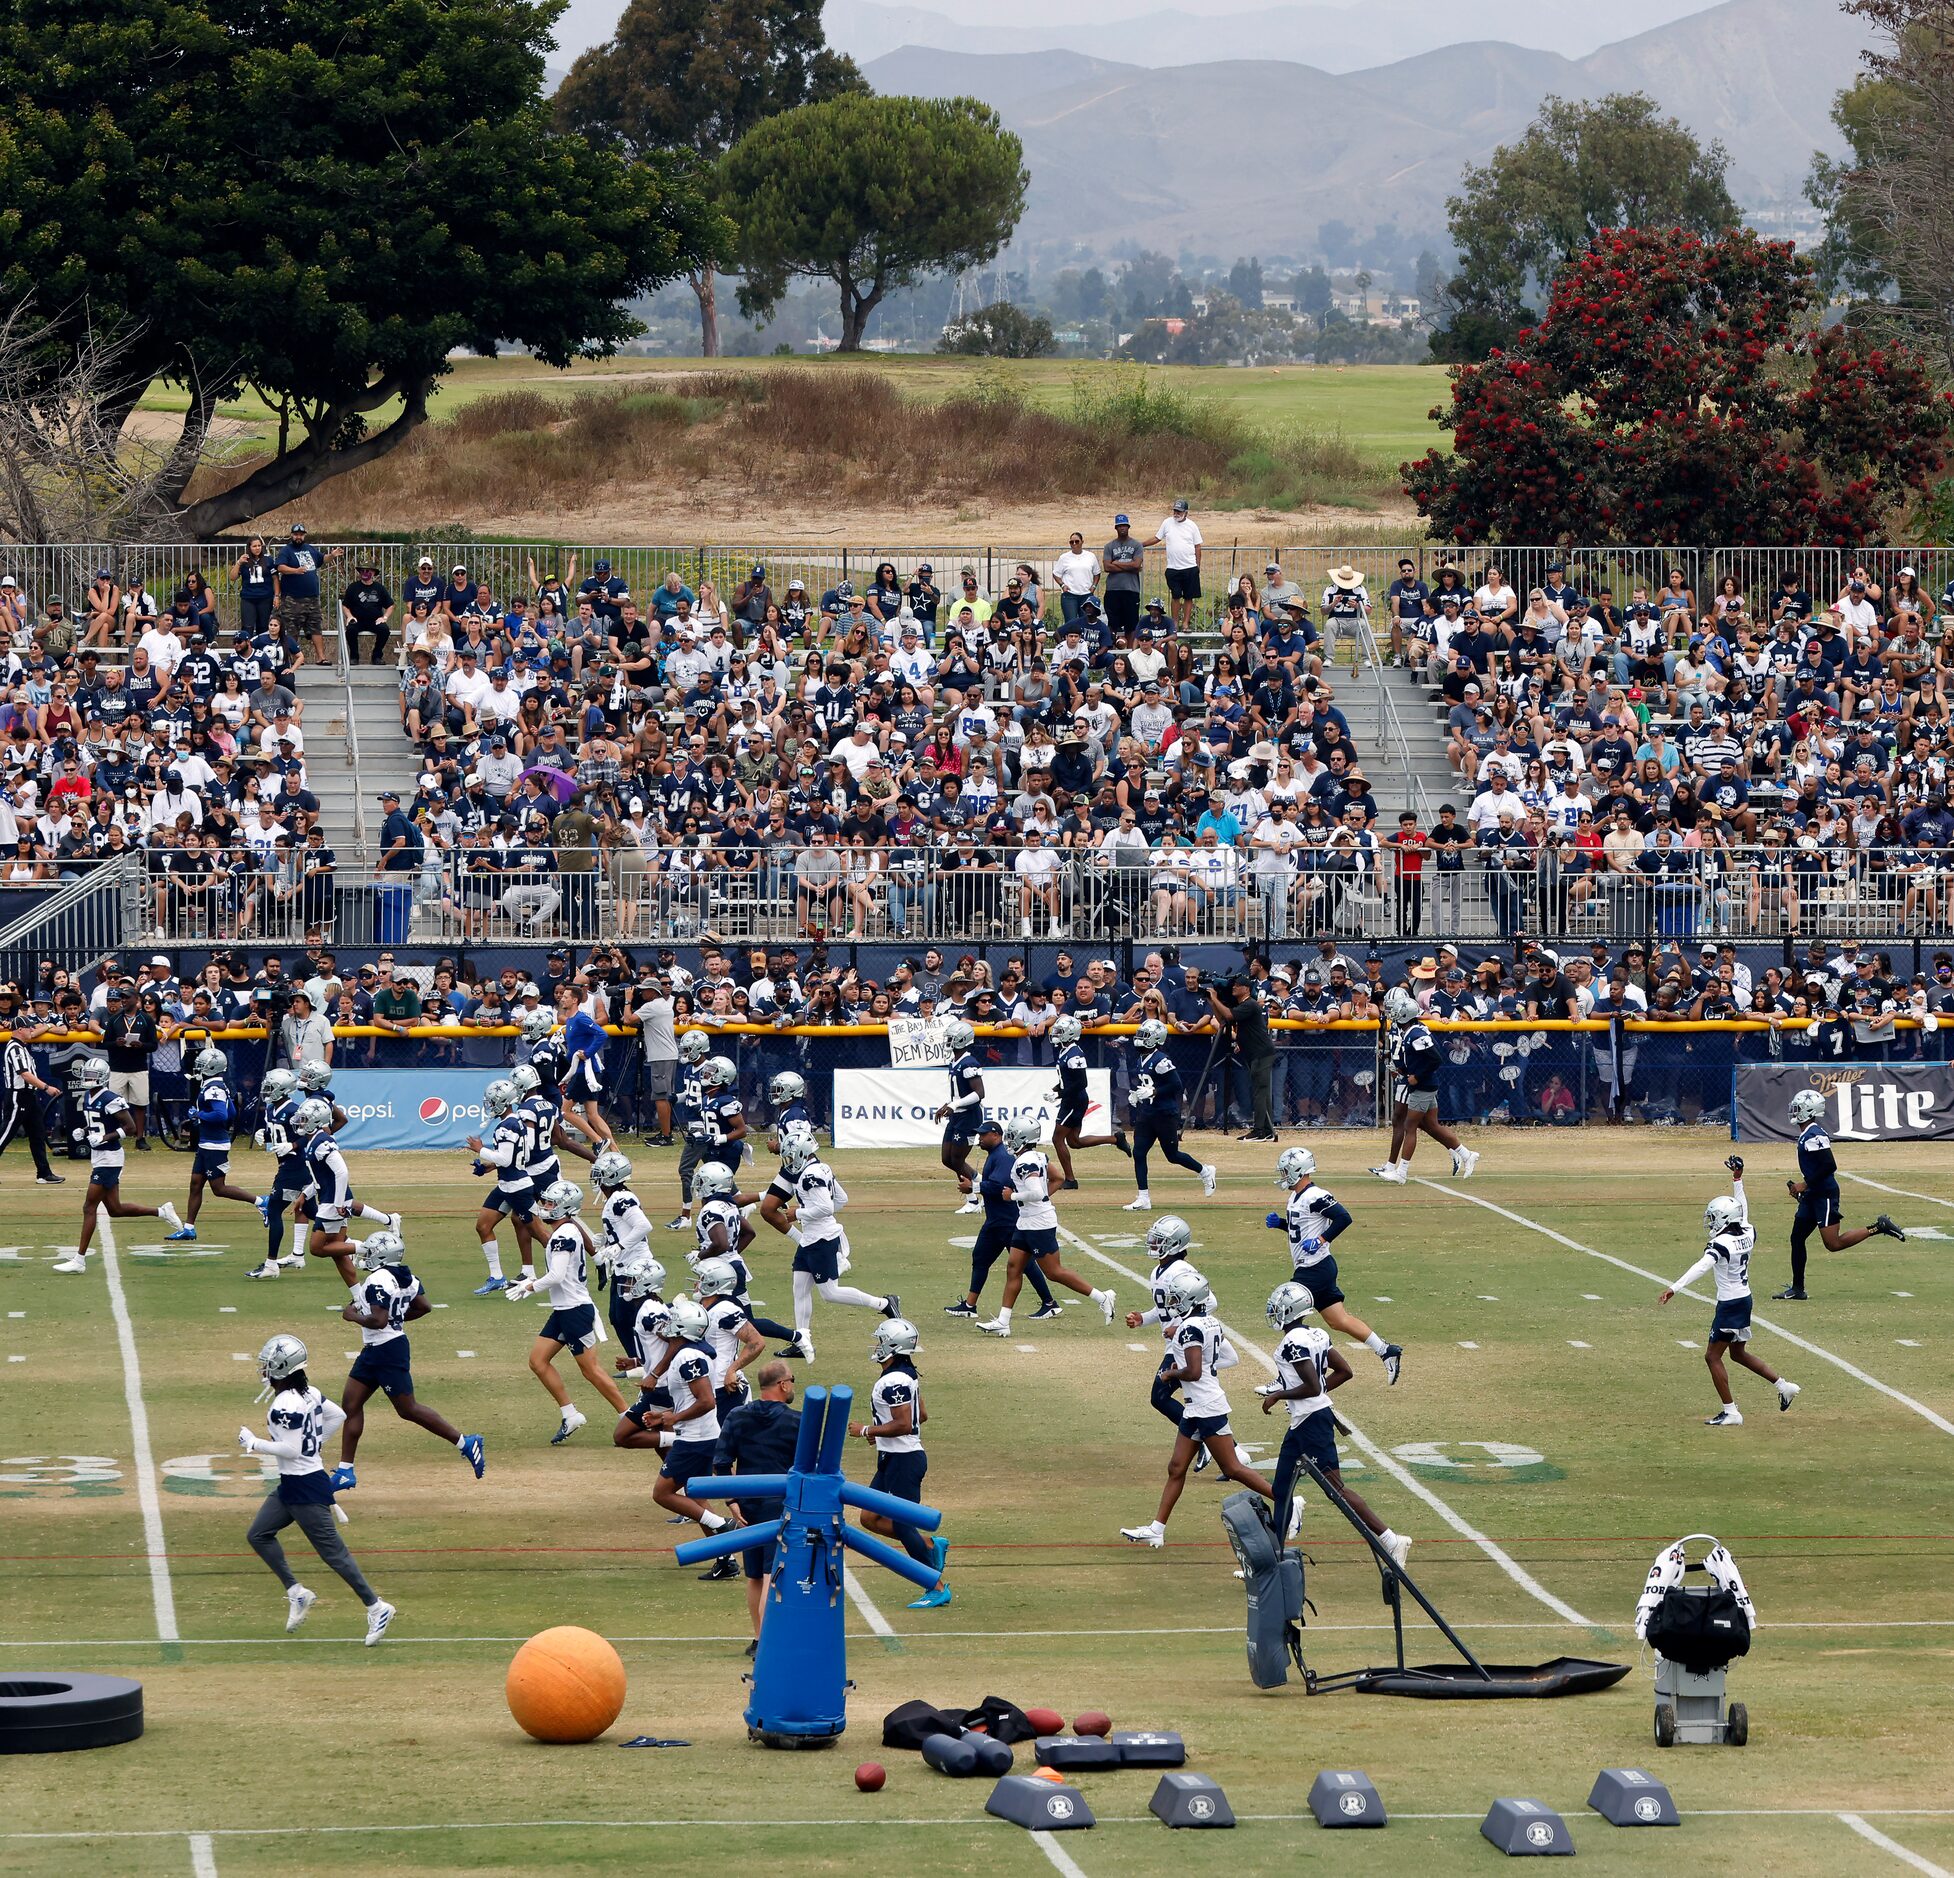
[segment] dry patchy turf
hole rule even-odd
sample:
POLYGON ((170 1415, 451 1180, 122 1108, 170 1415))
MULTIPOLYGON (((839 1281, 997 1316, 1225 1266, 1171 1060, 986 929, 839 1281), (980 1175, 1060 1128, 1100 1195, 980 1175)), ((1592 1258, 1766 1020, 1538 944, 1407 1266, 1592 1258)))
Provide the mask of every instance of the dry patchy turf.
MULTIPOLYGON (((1737 1378, 1744 1429, 1704 1430, 1703 1300, 1655 1308, 1656 1283, 1523 1224, 1670 1279, 1691 1261, 1727 1143, 1703 1134, 1488 1135, 1478 1179, 1396 1189, 1367 1179, 1382 1143, 1364 1134, 1309 1138, 1357 1222, 1337 1246, 1350 1302, 1409 1352, 1396 1390, 1364 1351, 1338 1404, 1371 1449, 1350 1477, 1414 1544, 1413 1574, 1489 1661, 1588 1652, 1633 1662, 1632 1605, 1656 1546, 1686 1530, 1714 1529, 1744 1565, 1763 1625, 1731 1682, 1754 1716, 1748 1749, 1656 1751, 1646 1667, 1606 1694, 1546 1704, 1438 1704, 1253 1690, 1241 1662, 1242 1605, 1207 1480, 1193 1482, 1159 1554, 1124 1547, 1116 1529, 1151 1513, 1168 1434, 1145 1400, 1158 1344, 1082 1304, 999 1343, 940 1315, 965 1278, 946 1179, 928 1154, 841 1155, 858 1283, 896 1288, 923 1332, 933 1500, 947 1511, 954 1605, 911 1614, 895 1579, 862 1573, 897 1635, 879 1642, 851 1611, 852 1728, 836 1752, 770 1756, 744 1745, 741 1589, 676 1568, 646 1458, 609 1447, 600 1403, 573 1444, 551 1449, 552 1409, 523 1368, 532 1308, 469 1295, 483 1273, 468 1222, 479 1191, 454 1157, 370 1156, 354 1169, 363 1193, 406 1212, 411 1261, 442 1306, 413 1331, 419 1394, 489 1442, 488 1478, 374 1404, 346 1536, 399 1617, 383 1648, 365 1651, 351 1597, 293 1552, 321 1601, 298 1638, 242 1533, 260 1489, 233 1445, 257 1384, 249 1356, 275 1327, 305 1335, 319 1381, 335 1390, 354 1343, 328 1269, 252 1285, 256 1214, 213 1201, 198 1256, 156 1257, 154 1232, 119 1236, 181 1643, 159 1644, 121 1355, 103 1273, 57 1278, 46 1264, 72 1235, 81 1191, 9 1187, 0 1311, 0 1676, 63 1666, 135 1674, 147 1685, 148 1734, 127 1748, 6 1762, 0 1871, 407 1871, 614 1867, 664 1845, 824 1873, 876 1859, 944 1873, 1050 1870, 1031 1840, 981 1816, 986 1783, 954 1784, 878 1747, 880 1714, 908 1696, 969 1703, 987 1692, 1181 1730, 1245 1821, 1229 1838, 1167 1837, 1146 1815, 1147 1775, 1087 1777, 1102 1828, 1061 1842, 1084 1872, 1458 1869, 1491 1858, 1475 1822, 1495 1794, 1536 1795, 1570 1814, 1582 1858, 1626 1870, 1720 1857, 1790 1874, 1906 1868, 1836 1817, 1851 1811, 1931 1867, 1954 1864, 1954 1433, 1947 1346, 1954 1211, 1943 1149, 1855 1148, 1846 1165, 1920 1198, 1848 1184, 1848 1216, 1879 1210, 1946 1236, 1816 1257, 1810 1304, 1767 1303, 1785 1268, 1787 1148, 1751 1152, 1759 1312, 1838 1361, 1759 1325, 1757 1348, 1806 1389, 1789 1415, 1754 1378, 1737 1378), (506 1719, 500 1680, 519 1640, 558 1622, 585 1623, 618 1641, 632 1695, 610 1739, 582 1749, 537 1748, 506 1719), (1653 1763, 1689 1816, 1680 1834, 1618 1834, 1580 1808, 1597 1767, 1653 1763), (1321 1834, 1299 1813, 1316 1769, 1365 1767, 1398 1817, 1384 1836, 1321 1834), (636 1731, 690 1738, 691 1749, 619 1755, 615 1742, 636 1731), (869 1755, 891 1766, 885 1793, 858 1796, 848 1774, 869 1755), (659 1838, 655 1821, 718 1821, 709 1842, 659 1838)), ((1172 1175, 1155 1198, 1186 1213, 1237 1341, 1270 1346, 1260 1306, 1284 1271, 1267 1151, 1229 1142, 1215 1200, 1172 1175)), ((1375 1573, 1347 1529, 1310 1511, 1311 1661, 1333 1671, 1389 1653, 1375 1573)), ((1089 1275, 1146 1265, 1118 1157, 1095 1150, 1060 1216, 1099 1255, 1068 1254, 1089 1275)), ((867 1386, 869 1315, 818 1306, 816 1380, 867 1386)), ((1230 1380, 1237 1431, 1272 1455, 1248 1354, 1230 1380)), ((188 1162, 152 1153, 126 1177, 135 1195, 180 1198, 188 1162)), ((786 1306, 785 1247, 762 1230, 755 1289, 786 1306)), ((672 1194, 671 1157, 634 1149, 652 1213, 672 1194)), ((1413 1660, 1444 1654, 1421 1627, 1413 1660)), ((1123 1310, 1141 1288, 1113 1271, 1123 1310)))

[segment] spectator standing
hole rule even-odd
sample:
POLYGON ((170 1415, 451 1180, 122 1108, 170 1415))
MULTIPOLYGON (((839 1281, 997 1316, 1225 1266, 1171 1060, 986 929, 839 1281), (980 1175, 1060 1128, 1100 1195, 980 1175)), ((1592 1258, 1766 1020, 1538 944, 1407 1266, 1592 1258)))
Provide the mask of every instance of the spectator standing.
POLYGON ((1183 498, 1175 500, 1171 514, 1160 523, 1154 542, 1164 549, 1166 580, 1175 631, 1184 635, 1192 630, 1195 604, 1201 597, 1201 571, 1204 542, 1198 525, 1190 518, 1188 502, 1183 498))
POLYGON ((1083 535, 1075 530, 1070 536, 1067 550, 1054 559, 1052 574, 1060 595, 1062 625, 1069 626, 1081 619, 1081 603, 1086 597, 1095 595, 1102 572, 1100 557, 1084 547, 1083 535))
POLYGON ((140 1004, 140 988, 134 978, 126 978, 117 988, 116 998, 102 1019, 102 1036, 110 1070, 109 1089, 124 1099, 131 1110, 137 1150, 147 1152, 146 1113, 150 1103, 150 1062, 161 1038, 156 1018, 140 1004))
POLYGON ((1104 572, 1104 603, 1107 631, 1114 641, 1123 643, 1138 630, 1146 546, 1131 534, 1130 516, 1121 512, 1114 517, 1114 535, 1100 554, 1104 572))
POLYGON ((331 1066, 336 1042, 332 1026, 325 1016, 315 1011, 310 997, 302 987, 291 991, 289 1009, 278 1029, 278 1053, 284 1064, 296 1070, 309 1062, 331 1066))
POLYGON ((294 522, 287 542, 279 551, 275 566, 277 611, 294 638, 309 636, 315 663, 325 663, 321 602, 321 577, 325 564, 340 557, 338 548, 322 551, 311 545, 306 524, 294 522))

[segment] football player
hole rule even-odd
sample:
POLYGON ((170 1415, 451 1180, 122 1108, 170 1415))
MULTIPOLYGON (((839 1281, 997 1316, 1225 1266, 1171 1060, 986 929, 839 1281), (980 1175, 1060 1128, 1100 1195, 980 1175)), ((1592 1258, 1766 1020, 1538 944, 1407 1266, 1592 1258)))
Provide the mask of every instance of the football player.
POLYGON ((697 1126, 704 1120, 704 1092, 700 1069, 711 1052, 710 1039, 704 1031, 688 1030, 678 1036, 679 1065, 672 1105, 674 1122, 681 1139, 679 1166, 681 1208, 667 1224, 668 1230, 680 1230, 689 1225, 694 1172, 705 1153, 709 1131, 697 1126))
MULTIPOLYGON (((792 1190, 792 1232, 797 1242, 792 1267, 797 1352, 811 1362, 814 1355, 811 1333, 813 1299, 817 1293, 826 1302, 877 1310, 891 1320, 900 1315, 899 1297, 893 1293, 879 1297, 838 1282, 849 1263, 848 1244, 838 1216, 848 1194, 822 1159, 812 1133, 795 1130, 782 1145, 781 1174, 792 1190)), ((769 1217, 763 1200, 762 1217, 769 1217)))
POLYGON ((309 1383, 306 1373, 307 1348, 298 1337, 281 1332, 268 1340, 259 1353, 259 1370, 271 1399, 266 1438, 240 1426, 237 1440, 244 1455, 269 1455, 277 1461, 279 1482, 262 1504, 247 1533, 248 1543, 284 1586, 288 1605, 286 1632, 298 1630, 317 1597, 293 1575, 276 1534, 296 1522, 321 1559, 355 1592, 367 1611, 366 1645, 380 1644, 397 1610, 373 1591, 336 1530, 332 1485, 321 1456, 325 1441, 343 1422, 343 1411, 309 1383))
POLYGON ((752 1276, 742 1254, 754 1238, 754 1230, 743 1211, 761 1196, 736 1191, 732 1172, 719 1162, 702 1162, 694 1177, 696 1247, 688 1256, 688 1263, 696 1273, 706 1259, 720 1258, 730 1267, 737 1285, 732 1295, 755 1330, 763 1337, 777 1337, 792 1347, 781 1354, 799 1354, 796 1331, 774 1320, 759 1318, 748 1295, 752 1276))
MULTIPOLYGON (((609 1278, 608 1320, 627 1351, 633 1348, 633 1328, 637 1312, 636 1302, 623 1296, 615 1276, 621 1261, 641 1251, 649 1253, 651 1224, 632 1185, 634 1171, 628 1158, 614 1148, 599 1154, 592 1166, 593 1181, 601 1198, 599 1214, 599 1242, 595 1258, 600 1272, 609 1278)), ((663 1271, 660 1266, 658 1289, 662 1289, 663 1271)))
POLYGON ((661 1449, 671 1444, 670 1430, 647 1425, 650 1414, 673 1406, 668 1391, 657 1380, 677 1344, 662 1293, 667 1278, 663 1265, 645 1248, 626 1253, 613 1264, 611 1276, 613 1294, 626 1300, 633 1315, 622 1340, 626 1350, 614 1360, 618 1373, 639 1383, 639 1398, 622 1412, 612 1434, 614 1446, 661 1449))
POLYGON ((306 1203, 316 1232, 308 1253, 331 1259, 350 1292, 357 1287, 354 1272, 355 1246, 350 1237, 350 1222, 356 1217, 376 1222, 398 1236, 401 1226, 400 1216, 357 1201, 352 1191, 348 1166, 332 1132, 337 1108, 325 1098, 313 1095, 300 1105, 291 1127, 302 1144, 308 1180, 306 1203))
MULTIPOLYGON (((881 1370, 869 1396, 870 1420, 850 1424, 850 1436, 871 1442, 877 1457, 870 1487, 919 1505, 928 1464, 920 1430, 928 1418, 915 1359, 919 1349, 919 1332, 908 1320, 897 1317, 877 1326, 871 1341, 871 1354, 881 1370)), ((871 1533, 896 1540, 912 1559, 937 1571, 936 1584, 907 1606, 911 1609, 938 1609, 953 1602, 944 1572, 949 1547, 945 1537, 926 1540, 918 1529, 879 1513, 863 1512, 861 1525, 871 1533)))
POLYGON ((1335 1419, 1328 1396, 1352 1376, 1352 1367, 1325 1332, 1306 1321, 1316 1307, 1307 1285, 1291 1280, 1276 1286, 1267 1303, 1266 1316, 1280 1338, 1275 1354, 1276 1381, 1258 1388, 1265 1416, 1280 1403, 1287 1404, 1291 1423, 1280 1447, 1274 1486, 1276 1529, 1286 1540, 1296 1535, 1304 1503, 1294 1492, 1303 1454, 1312 1460, 1402 1570, 1412 1541, 1388 1528, 1356 1493, 1343 1484, 1335 1442, 1335 1419))
POLYGON ((1059 1083, 1054 1095, 1058 1107, 1053 1130, 1053 1149, 1062 1173, 1062 1190, 1077 1187, 1070 1151, 1112 1144, 1122 1153, 1131 1153, 1125 1132, 1117 1127, 1110 1134, 1087 1136, 1081 1133, 1089 1102, 1087 1057, 1081 1045, 1082 1025, 1077 1017, 1068 1013, 1055 1019, 1051 1032, 1059 1083))
POLYGON ((534 1280, 534 1207, 538 1190, 528 1169, 531 1157, 529 1138, 534 1120, 523 1107, 521 1094, 512 1078, 495 1078, 487 1085, 482 1102, 492 1124, 488 1138, 470 1134, 466 1142, 474 1156, 472 1171, 479 1178, 494 1168, 496 1177, 477 1214, 475 1227, 489 1270, 488 1280, 474 1291, 477 1296, 506 1291, 510 1282, 503 1273, 497 1231, 503 1217, 513 1220, 520 1256, 520 1276, 527 1280, 534 1280))
MULTIPOLYGON (((1011 1316, 1026 1268, 1035 1264, 1049 1280, 1087 1297, 1101 1308, 1104 1323, 1112 1323, 1117 1300, 1112 1289, 1096 1289, 1060 1263, 1057 1214, 1051 1199, 1050 1165, 1039 1147, 1039 1125, 1031 1116, 1014 1116, 1005 1124, 1004 1139, 1013 1156, 1007 1197, 1018 1206, 1018 1219, 1012 1234, 1010 1259, 998 1316, 977 1325, 981 1330, 1003 1338, 1011 1334, 1011 1316)), ((1055 1307, 1039 1315, 1057 1316, 1055 1307)))
MULTIPOLYGON (((1138 1329, 1154 1324, 1160 1325, 1165 1348, 1150 1394, 1150 1406, 1178 1429, 1185 1413, 1177 1382, 1170 1379, 1179 1366, 1175 1337, 1176 1314, 1174 1298, 1166 1282, 1173 1268, 1186 1260, 1191 1244, 1191 1228, 1184 1218, 1168 1213, 1150 1223, 1146 1244, 1155 1265, 1150 1281, 1151 1305, 1143 1311, 1129 1311, 1124 1319, 1129 1328, 1138 1329)), ((1204 1441, 1192 1464, 1195 1472, 1205 1471, 1210 1458, 1204 1441)), ((1224 1346, 1232 1358, 1233 1346, 1224 1346)), ((1232 1359, 1221 1367, 1232 1366, 1232 1359)))
MULTIPOLYGON (((765 1354, 763 1340, 737 1295, 739 1280, 730 1261, 717 1257, 700 1259, 695 1267, 695 1298, 706 1313, 705 1340, 712 1354, 712 1379, 718 1425, 749 1400, 750 1390, 741 1372, 765 1354)), ((741 1563, 735 1554, 714 1561, 701 1578, 709 1582, 741 1576, 741 1563)), ((701 1167, 700 1177, 706 1177, 709 1168, 701 1167)))
POLYGON ((689 1480, 711 1473, 719 1428, 712 1374, 712 1352, 707 1342, 708 1314, 698 1301, 681 1294, 665 1308, 666 1336, 670 1344, 660 1376, 672 1406, 643 1412, 645 1430, 669 1430, 673 1437, 653 1489, 653 1499, 663 1510, 697 1522, 707 1534, 722 1530, 729 1523, 725 1517, 684 1493, 689 1480))
POLYGON ((341 1400, 340 1463, 331 1476, 335 1493, 357 1487, 355 1460, 365 1424, 365 1404, 377 1390, 385 1394, 398 1417, 423 1427, 469 1461, 478 1480, 485 1474, 485 1448, 481 1435, 464 1435, 437 1412, 418 1403, 414 1393, 407 1324, 428 1314, 431 1308, 421 1283, 405 1263, 405 1247, 397 1233, 382 1231, 371 1234, 360 1246, 355 1259, 363 1279, 340 1315, 361 1329, 362 1347, 349 1374, 341 1400))
POLYGON ((1851 1249, 1874 1235, 1888 1236, 1904 1242, 1906 1234, 1883 1212, 1866 1228, 1848 1229, 1841 1226, 1842 1201, 1831 1137, 1824 1123, 1826 1098, 1818 1089, 1805 1089, 1794 1093, 1789 1108, 1791 1122, 1800 1130, 1797 1141, 1799 1177, 1785 1183, 1796 1204, 1791 1240, 1791 1282, 1773 1296, 1778 1300, 1804 1300, 1808 1241, 1815 1230, 1828 1251, 1851 1249))
POLYGON ((1239 1459, 1229 1421, 1229 1405, 1218 1378, 1226 1336, 1214 1310, 1214 1297, 1204 1276, 1184 1260, 1169 1269, 1164 1282, 1168 1308, 1173 1312, 1175 1367, 1161 1378, 1183 1390, 1184 1409, 1170 1458, 1167 1477, 1153 1521, 1120 1532, 1129 1542, 1159 1549, 1164 1543, 1166 1525, 1182 1492, 1186 1476, 1198 1449, 1205 1444, 1222 1475, 1270 1499, 1274 1494, 1269 1482, 1239 1459))
POLYGON ((1391 1149, 1387 1164, 1369 1170, 1377 1177, 1401 1185, 1407 1183, 1418 1134, 1424 1132, 1450 1151, 1453 1174, 1462 1179, 1470 1178, 1480 1158, 1478 1152, 1464 1147, 1458 1136, 1438 1119, 1438 1098, 1441 1053, 1413 992, 1400 985, 1386 992, 1382 1009, 1390 1027, 1390 1062, 1395 1084, 1391 1149))
POLYGON ((267 1254, 264 1261, 245 1275, 254 1279, 276 1279, 282 1270, 303 1269, 311 1223, 303 1215, 303 1203, 308 1183, 302 1144, 291 1126, 305 1097, 298 1075, 289 1069, 279 1068, 267 1072, 261 1085, 263 1123, 253 1134, 254 1143, 274 1158, 274 1171, 266 1202, 267 1254), (287 1209, 293 1211, 293 1250, 281 1257, 287 1209))
POLYGON ((159 1217, 175 1229, 183 1224, 172 1203, 167 1200, 152 1208, 129 1204, 120 1197, 120 1183, 126 1160, 124 1139, 136 1134, 137 1124, 128 1102, 109 1087, 110 1066, 104 1057, 92 1056, 82 1059, 75 1072, 83 1094, 80 1106, 84 1135, 90 1154, 90 1174, 84 1197, 80 1237, 76 1250, 51 1266, 56 1273, 83 1273, 99 1214, 105 1212, 112 1218, 159 1217))
POLYGON ((198 1089, 189 1118, 195 1129, 193 1163, 184 1223, 165 1237, 170 1241, 195 1241, 196 1225, 206 1189, 223 1198, 254 1206, 268 1219, 269 1198, 230 1185, 227 1179, 237 1107, 226 1081, 228 1062, 222 1051, 206 1044, 191 1062, 198 1089))
MULTIPOLYGON (((1716 1301, 1704 1359, 1721 1406, 1706 1422, 1709 1427, 1742 1425, 1744 1417, 1733 1401, 1725 1360, 1726 1354, 1775 1387, 1781 1412, 1790 1408, 1801 1387, 1785 1379, 1753 1355, 1749 1348, 1753 1302, 1747 1271, 1756 1236, 1749 1219, 1742 1179, 1743 1161, 1733 1154, 1725 1162, 1732 1174, 1732 1194, 1713 1198, 1705 1207, 1704 1220, 1709 1237, 1703 1254, 1689 1270, 1658 1296, 1657 1304, 1664 1305, 1703 1274, 1714 1270, 1716 1301)), ((1816 1091, 1807 1092, 1822 1102, 1816 1091)))
POLYGON ((797 1121, 813 1128, 812 1112, 808 1101, 805 1079, 796 1071, 780 1071, 772 1077, 768 1086, 769 1101, 774 1111, 769 1137, 769 1147, 777 1154, 786 1129, 797 1121))
POLYGON ((1402 1371, 1403 1347, 1388 1342, 1351 1311, 1339 1286, 1337 1262, 1330 1250, 1331 1242, 1351 1224, 1351 1214, 1325 1189, 1314 1184, 1315 1158, 1309 1149, 1293 1146, 1279 1155, 1274 1185, 1290 1194, 1284 1209, 1267 1215, 1264 1224, 1287 1235, 1294 1279, 1311 1291, 1313 1307, 1330 1326, 1361 1342, 1383 1361, 1389 1382, 1395 1386, 1402 1371))
MULTIPOLYGON (((1003 1123, 987 1114, 979 1129, 978 1144, 985 1157, 976 1188, 984 1209, 984 1220, 972 1248, 970 1285, 966 1295, 944 1308, 948 1316, 970 1318, 978 1317, 978 1300, 993 1264, 1011 1250, 1018 1221, 1018 1203, 1011 1193, 1012 1152, 1003 1142, 1003 1123)), ((1041 1302, 1032 1316, 1032 1321, 1060 1316, 1063 1309, 1055 1302, 1040 1266, 1034 1261, 1023 1268, 1041 1302)))
POLYGON ((563 1176, 558 1151, 559 1147, 588 1163, 593 1163, 597 1149, 564 1122, 562 1087, 549 1079, 535 1060, 514 1066, 509 1078, 519 1094, 521 1111, 530 1123, 526 1144, 526 1168, 538 1193, 563 1176))
POLYGON ((1132 1152, 1137 1192, 1123 1210, 1152 1211, 1148 1180, 1147 1154, 1157 1145, 1169 1162, 1199 1176, 1205 1196, 1214 1194, 1218 1170, 1184 1152, 1181 1146, 1183 1079, 1167 1048, 1168 1026, 1155 1017, 1141 1021, 1132 1040, 1140 1058, 1128 1097, 1133 1120, 1132 1152))
POLYGON ((972 1024, 955 1018, 944 1026, 944 1040, 954 1056, 949 1068, 950 1096, 934 1113, 934 1119, 944 1122, 940 1153, 941 1164, 953 1174, 963 1198, 958 1214, 974 1214, 983 1210, 975 1189, 977 1177, 969 1162, 970 1151, 978 1137, 983 1114, 984 1083, 972 1024))
POLYGON ((567 1347, 584 1377, 620 1415, 625 1407, 623 1396, 604 1369, 596 1346, 603 1340, 588 1288, 588 1241, 578 1219, 584 1200, 582 1190, 570 1181, 555 1181, 537 1197, 536 1212, 551 1229, 545 1246, 545 1267, 538 1276, 520 1278, 503 1292, 509 1301, 518 1303, 540 1289, 551 1307, 541 1331, 533 1338, 528 1368, 560 1408, 560 1427, 551 1438, 553 1446, 567 1441, 588 1419, 575 1407, 555 1368, 555 1356, 567 1347))

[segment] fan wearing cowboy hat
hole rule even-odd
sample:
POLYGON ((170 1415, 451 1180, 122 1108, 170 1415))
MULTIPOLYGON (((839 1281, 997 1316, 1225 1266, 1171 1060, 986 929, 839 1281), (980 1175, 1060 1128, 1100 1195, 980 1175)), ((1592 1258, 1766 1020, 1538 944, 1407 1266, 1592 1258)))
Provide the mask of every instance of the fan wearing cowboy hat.
POLYGON ((1326 667, 1334 669, 1338 629, 1348 627, 1351 637, 1351 672, 1354 677, 1362 647, 1362 627, 1369 619, 1371 604, 1364 575, 1353 566, 1346 564, 1331 568, 1323 595, 1323 654, 1326 667))

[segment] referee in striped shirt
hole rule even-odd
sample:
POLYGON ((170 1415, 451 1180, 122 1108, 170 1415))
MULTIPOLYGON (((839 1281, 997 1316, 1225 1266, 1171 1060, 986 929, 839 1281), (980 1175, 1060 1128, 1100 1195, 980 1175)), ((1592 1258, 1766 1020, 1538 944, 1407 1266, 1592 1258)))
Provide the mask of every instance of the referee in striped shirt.
POLYGON ((24 1130, 37 1168, 37 1185, 64 1184, 64 1177, 54 1173, 48 1154, 39 1093, 57 1094, 57 1089, 38 1074, 29 1047, 10 1030, 0 1054, 0 1126, 0 1155, 17 1133, 24 1130))

